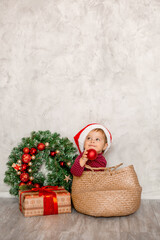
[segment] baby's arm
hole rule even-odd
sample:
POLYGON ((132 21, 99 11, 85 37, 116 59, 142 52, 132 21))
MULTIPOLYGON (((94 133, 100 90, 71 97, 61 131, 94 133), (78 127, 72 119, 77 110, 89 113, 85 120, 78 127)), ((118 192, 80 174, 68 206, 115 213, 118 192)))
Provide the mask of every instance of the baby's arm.
POLYGON ((80 166, 82 167, 86 166, 85 165, 88 160, 87 155, 88 151, 86 149, 83 153, 83 154, 79 161, 80 162, 80 166))

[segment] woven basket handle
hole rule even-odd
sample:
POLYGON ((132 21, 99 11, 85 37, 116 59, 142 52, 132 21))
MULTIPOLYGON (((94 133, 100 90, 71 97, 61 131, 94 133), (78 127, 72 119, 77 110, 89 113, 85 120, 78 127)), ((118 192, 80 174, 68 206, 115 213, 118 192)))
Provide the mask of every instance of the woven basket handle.
POLYGON ((92 170, 90 171, 98 170, 102 170, 110 172, 116 171, 115 170, 122 165, 124 164, 122 163, 119 164, 115 166, 109 167, 98 167, 100 168, 90 167, 90 166, 86 164, 85 167, 86 168, 92 170))

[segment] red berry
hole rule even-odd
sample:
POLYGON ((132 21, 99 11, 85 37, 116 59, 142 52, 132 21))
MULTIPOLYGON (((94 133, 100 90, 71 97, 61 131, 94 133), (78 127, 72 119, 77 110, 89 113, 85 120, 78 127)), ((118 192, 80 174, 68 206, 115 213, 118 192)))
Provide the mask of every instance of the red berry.
POLYGON ((28 181, 27 184, 28 185, 32 185, 33 184, 32 181, 28 181))
POLYGON ((65 167, 65 162, 61 161, 60 160, 60 165, 61 167, 65 167))
POLYGON ((50 154, 53 158, 56 154, 56 152, 52 151, 51 153, 50 151, 50 154))
POLYGON ((26 170, 28 166, 27 164, 22 164, 21 169, 22 172, 26 170))
POLYGON ((25 184, 24 182, 20 182, 19 185, 20 186, 26 185, 25 184))
POLYGON ((30 153, 31 155, 35 155, 37 153, 37 149, 35 148, 31 148, 30 153))
POLYGON ((40 188, 40 184, 36 183, 34 185, 35 188, 40 188))

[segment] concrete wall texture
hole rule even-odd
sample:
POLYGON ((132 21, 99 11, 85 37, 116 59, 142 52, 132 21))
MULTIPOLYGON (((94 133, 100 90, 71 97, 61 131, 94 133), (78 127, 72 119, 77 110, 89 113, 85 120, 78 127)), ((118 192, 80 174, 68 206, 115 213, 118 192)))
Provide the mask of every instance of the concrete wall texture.
POLYGON ((70 0, 0 0, 0 129, 1 148, 0 167, 0 194, 7 193, 10 188, 3 183, 4 174, 10 151, 20 142, 22 137, 28 137, 31 131, 46 130, 60 133, 62 137, 67 137, 72 141, 74 136, 81 128, 90 123, 97 122, 106 126, 111 132, 113 136, 113 144, 106 156, 108 167, 123 162, 125 166, 133 164, 137 173, 140 183, 143 189, 142 198, 160 198, 160 71, 160 0, 154 0, 70 0))

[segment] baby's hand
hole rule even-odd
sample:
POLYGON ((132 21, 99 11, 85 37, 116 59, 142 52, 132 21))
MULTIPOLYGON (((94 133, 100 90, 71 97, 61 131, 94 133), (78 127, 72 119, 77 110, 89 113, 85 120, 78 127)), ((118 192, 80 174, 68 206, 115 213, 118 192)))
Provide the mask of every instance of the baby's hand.
POLYGON ((80 159, 80 166, 83 167, 86 163, 88 160, 87 156, 88 152, 89 151, 85 150, 81 158, 80 159))
POLYGON ((88 160, 87 156, 88 152, 86 149, 83 153, 82 158, 85 162, 86 161, 88 160))

